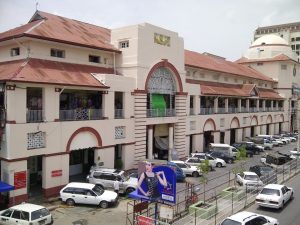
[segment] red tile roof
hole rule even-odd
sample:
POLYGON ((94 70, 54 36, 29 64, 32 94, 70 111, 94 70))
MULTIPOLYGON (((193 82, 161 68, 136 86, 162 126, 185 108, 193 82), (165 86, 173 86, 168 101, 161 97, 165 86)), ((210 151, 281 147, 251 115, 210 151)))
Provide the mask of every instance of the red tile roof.
POLYGON ((251 68, 247 66, 245 66, 219 58, 213 57, 195 52, 187 50, 185 50, 185 65, 187 66, 199 68, 203 69, 232 74, 245 77, 262 80, 275 82, 274 80, 251 68))
POLYGON ((189 83, 196 84, 200 84, 201 95, 225 96, 240 97, 251 97, 251 93, 254 88, 257 90, 258 95, 260 98, 277 99, 283 99, 278 93, 271 89, 266 89, 258 88, 253 84, 234 84, 220 83, 207 81, 203 81, 187 79, 186 82, 189 83))
POLYGON ((27 60, 22 60, 3 62, 0 63, 0 81, 11 81, 33 83, 55 84, 58 85, 81 86, 101 88, 109 88, 96 79, 91 73, 105 73, 112 74, 113 70, 109 68, 105 68, 92 66, 83 65, 67 63, 46 60, 36 59, 31 59, 27 60))
POLYGON ((278 55, 273 57, 273 58, 257 59, 249 59, 245 57, 243 57, 239 59, 236 61, 234 62, 241 64, 255 62, 265 62, 282 61, 290 61, 288 60, 294 61, 296 61, 284 54, 280 54, 278 55))
POLYGON ((37 11, 28 24, 7 31, 0 34, 0 41, 2 41, 19 37, 29 37, 52 41, 85 47, 103 50, 116 52, 120 53, 120 51, 110 44, 110 30, 105 28, 63 17, 39 11, 37 11))

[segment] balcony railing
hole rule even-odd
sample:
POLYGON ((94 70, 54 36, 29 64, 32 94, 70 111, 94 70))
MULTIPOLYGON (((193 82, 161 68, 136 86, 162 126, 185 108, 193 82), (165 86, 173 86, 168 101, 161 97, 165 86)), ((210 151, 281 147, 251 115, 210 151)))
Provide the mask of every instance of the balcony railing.
POLYGON ((176 109, 147 109, 147 117, 171 117, 176 115, 175 110, 176 109))
POLYGON ((27 110, 27 113, 26 118, 28 123, 38 122, 42 122, 43 120, 43 110, 29 110, 31 109, 27 110))
POLYGON ((213 108, 201 108, 200 111, 201 116, 202 115, 207 115, 215 113, 214 112, 213 108))
POLYGON ((255 107, 250 107, 249 110, 250 113, 257 112, 257 108, 255 107))
POLYGON ((115 119, 119 119, 124 118, 124 109, 115 109, 115 119))
POLYGON ((69 121, 86 120, 93 120, 102 119, 103 117, 103 110, 101 109, 72 109, 70 110, 60 110, 60 120, 63 121, 69 121))
POLYGON ((224 113, 225 113, 225 108, 221 107, 217 109, 219 110, 217 112, 221 114, 224 113))
POLYGON ((238 112, 238 108, 234 107, 229 107, 228 109, 228 113, 237 113, 238 112))
POLYGON ((241 113, 247 113, 248 111, 246 107, 241 107, 241 113))
POLYGON ((284 111, 283 107, 278 107, 278 111, 284 111))

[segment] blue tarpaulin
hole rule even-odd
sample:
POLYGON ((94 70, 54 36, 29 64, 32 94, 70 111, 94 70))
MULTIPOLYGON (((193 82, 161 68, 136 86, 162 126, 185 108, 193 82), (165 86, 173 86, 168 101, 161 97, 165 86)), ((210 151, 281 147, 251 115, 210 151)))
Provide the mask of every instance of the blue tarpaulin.
POLYGON ((7 192, 13 190, 14 190, 14 186, 8 184, 4 182, 0 181, 0 192, 7 192))

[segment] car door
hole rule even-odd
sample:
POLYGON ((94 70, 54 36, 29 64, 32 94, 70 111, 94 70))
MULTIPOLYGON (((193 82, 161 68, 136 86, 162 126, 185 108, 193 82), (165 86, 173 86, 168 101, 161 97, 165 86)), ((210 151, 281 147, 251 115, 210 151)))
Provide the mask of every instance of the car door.
POLYGON ((76 203, 82 204, 86 204, 85 201, 86 203, 85 198, 85 190, 82 188, 74 188, 73 191, 72 196, 71 196, 74 200, 76 203))
POLYGON ((282 193, 284 193, 283 196, 284 201, 285 203, 289 200, 291 195, 291 191, 285 186, 282 188, 282 193), (283 191, 284 189, 284 192, 283 191))
POLYGON ((25 225, 29 225, 29 214, 28 215, 27 219, 28 218, 26 221, 25 218, 24 213, 21 212, 23 211, 18 210, 14 210, 14 212, 12 214, 10 221, 11 223, 9 224, 16 224, 25 225))
POLYGON ((191 172, 187 167, 185 164, 181 163, 176 163, 177 165, 178 166, 182 169, 184 173, 190 175, 191 173, 191 172))
POLYGON ((98 205, 100 203, 98 199, 96 194, 91 190, 87 189, 84 190, 85 194, 83 197, 84 197, 85 204, 96 205, 98 205))
POLYGON ((12 224, 11 221, 11 216, 13 212, 13 210, 12 209, 8 209, 3 212, 2 213, 0 216, 0 224, 7 225, 12 224))

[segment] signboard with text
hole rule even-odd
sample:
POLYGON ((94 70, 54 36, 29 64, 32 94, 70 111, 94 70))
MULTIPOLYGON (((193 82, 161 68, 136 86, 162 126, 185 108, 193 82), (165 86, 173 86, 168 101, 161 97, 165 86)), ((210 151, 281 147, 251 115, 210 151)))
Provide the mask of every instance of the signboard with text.
POLYGON ((57 177, 62 176, 62 170, 55 170, 51 171, 51 177, 57 177))
POLYGON ((27 178, 27 172, 25 171, 21 171, 19 172, 15 172, 14 175, 14 182, 15 190, 23 188, 26 188, 27 178))

